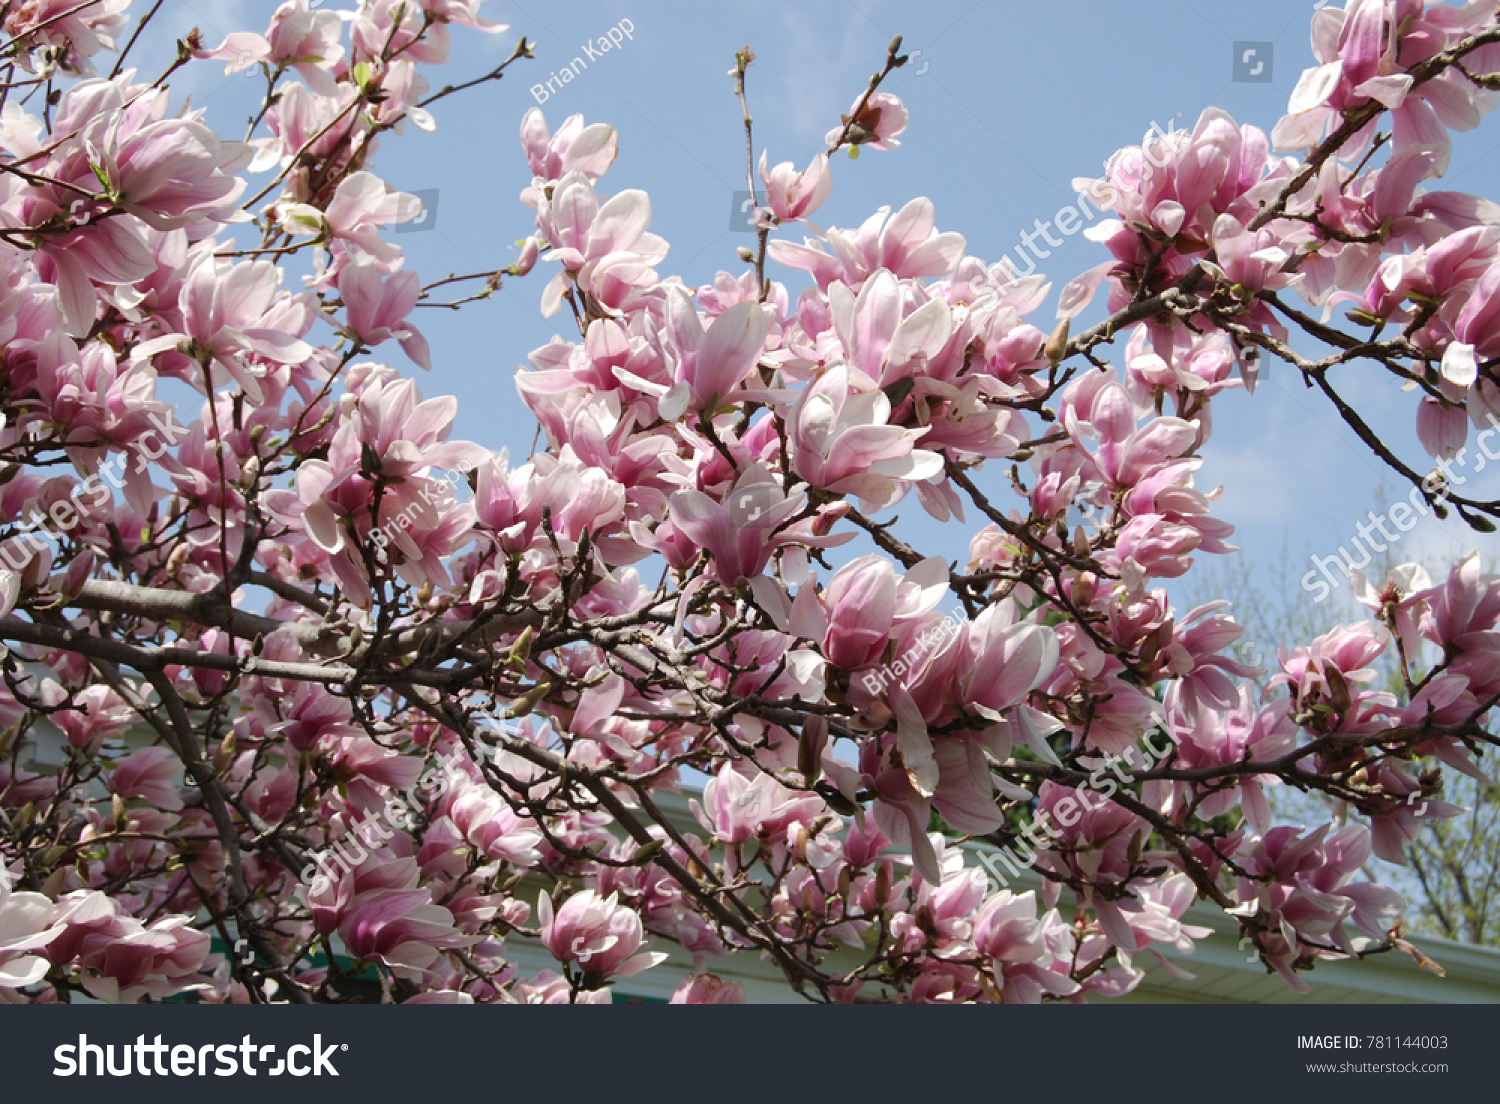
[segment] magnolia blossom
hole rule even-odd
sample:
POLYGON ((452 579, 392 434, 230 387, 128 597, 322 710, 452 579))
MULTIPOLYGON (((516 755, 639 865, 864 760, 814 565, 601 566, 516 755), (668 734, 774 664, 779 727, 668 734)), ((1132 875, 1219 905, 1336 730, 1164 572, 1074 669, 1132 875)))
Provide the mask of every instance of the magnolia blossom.
POLYGON ((632 976, 665 960, 668 956, 659 952, 637 952, 643 943, 641 920, 636 913, 618 904, 618 894, 601 897, 592 891, 584 891, 571 897, 554 913, 551 899, 545 895, 539 897, 538 906, 542 941, 559 961, 576 964, 586 973, 602 976, 632 976))
POLYGON ((880 390, 852 393, 846 367, 837 366, 804 391, 793 413, 789 428, 793 441, 793 462, 796 473, 812 485, 834 492, 857 495, 868 508, 878 509, 892 504, 902 494, 898 482, 930 479, 943 469, 940 455, 914 447, 926 431, 889 425, 892 404, 880 390))
POLYGON ((52 923, 54 907, 50 899, 39 893, 13 891, 12 875, 4 865, 0 865, 0 999, 13 999, 14 991, 41 981, 50 966, 46 958, 32 952, 45 948, 63 929, 63 925, 52 923))
MULTIPOLYGON (((601 1003, 676 946, 692 963, 674 1002, 743 1003, 736 957, 759 956, 805 995, 834 1002, 1025 1003, 1119 997, 1141 985, 1150 953, 1175 977, 1206 931, 1188 916, 1216 908, 1293 989, 1320 962, 1397 950, 1418 912, 1368 875, 1370 857, 1399 864, 1435 821, 1455 818, 1451 771, 1482 782, 1500 682, 1500 579, 1475 551, 1440 572, 1403 564, 1382 581, 1351 575, 1362 616, 1278 643, 1270 672, 1240 660, 1246 614, 1221 601, 1173 605, 1233 536, 1213 485, 1216 418, 1248 419, 1266 358, 1289 360, 1384 459, 1413 475, 1412 510, 1480 528, 1500 509, 1453 461, 1500 430, 1500 207, 1439 186, 1451 142, 1500 102, 1481 77, 1500 69, 1495 8, 1362 0, 1312 13, 1314 66, 1270 134, 1216 109, 1108 156, 1100 179, 1076 181, 1097 258, 1060 282, 1054 330, 1048 277, 976 255, 923 195, 824 229, 840 149, 890 150, 909 123, 883 72, 805 161, 759 157, 761 250, 692 286, 660 270, 670 245, 650 229, 664 197, 609 123, 524 112, 515 252, 439 278, 392 233, 420 207, 386 180, 391 155, 435 128, 450 95, 470 95, 534 53, 528 40, 479 79, 434 76, 464 33, 499 33, 477 0, 366 0, 344 14, 292 0, 212 44, 191 33, 167 75, 85 76, 125 29, 124 1, 25 0, 1 15, 13 67, 0 67, 0 644, 0 824, 0 1000, 334 1002, 352 969, 409 1004, 601 1003), (486 299, 501 287, 571 321, 535 349, 479 348, 536 423, 535 441, 454 440, 459 399, 425 396, 384 351, 436 368, 417 309, 486 299), (248 133, 223 136, 170 82, 224 68, 265 78, 248 133), (1403 374, 1416 440, 1376 440, 1356 362, 1403 374), (1338 823, 1286 824, 1283 782, 1337 803, 1338 823), (516 965, 538 938, 558 967, 525 977, 516 965), (1070 324, 1102 290, 1106 318, 1076 334, 1070 324), (1035 895, 1001 884, 1030 867, 1045 876, 1035 895), (515 282, 543 262, 557 267, 531 291, 515 282)), ((734 77, 756 95, 741 52, 734 77)))

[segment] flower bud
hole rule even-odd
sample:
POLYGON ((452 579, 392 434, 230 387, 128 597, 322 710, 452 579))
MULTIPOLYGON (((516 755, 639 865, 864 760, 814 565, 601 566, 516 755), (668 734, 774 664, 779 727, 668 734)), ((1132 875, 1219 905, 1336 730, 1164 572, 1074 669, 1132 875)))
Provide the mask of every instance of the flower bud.
POLYGON ((513 701, 512 705, 506 712, 505 716, 512 719, 528 716, 552 689, 550 682, 544 681, 513 701))
POLYGON ((165 572, 168 577, 175 577, 181 570, 185 563, 189 553, 189 547, 187 542, 177 544, 169 556, 165 566, 165 572))
POLYGON ((1057 366, 1066 354, 1070 329, 1070 319, 1064 318, 1055 329, 1044 345, 1043 353, 1053 367, 1057 366))
POLYGON ((533 631, 531 625, 526 625, 513 645, 506 659, 506 664, 517 669, 523 669, 530 656, 533 631))
POLYGON ((215 772, 221 774, 227 770, 233 758, 235 751, 235 734, 231 732, 225 736, 223 740, 215 750, 212 757, 212 764, 215 772))
POLYGON ((1081 609, 1086 609, 1092 602, 1095 595, 1095 577, 1090 573, 1083 573, 1073 580, 1071 588, 1071 597, 1074 605, 1081 609))
POLYGON ((42 894, 55 901, 60 894, 65 884, 70 868, 65 865, 52 871, 44 882, 41 888, 42 894))

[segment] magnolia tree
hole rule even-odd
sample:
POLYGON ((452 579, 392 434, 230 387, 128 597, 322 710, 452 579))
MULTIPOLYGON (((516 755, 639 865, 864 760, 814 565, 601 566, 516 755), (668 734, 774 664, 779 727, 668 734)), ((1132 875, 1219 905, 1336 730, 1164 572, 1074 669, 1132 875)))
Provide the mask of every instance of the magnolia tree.
MULTIPOLYGON (((1125 994, 1142 980, 1142 952, 1189 952, 1206 931, 1183 920, 1195 900, 1215 905, 1294 989, 1317 961, 1401 949, 1401 897, 1359 874, 1371 853, 1397 862, 1423 822, 1458 812, 1440 800, 1444 767, 1478 776, 1500 687, 1500 583, 1471 555, 1434 585, 1410 569, 1360 585, 1372 619, 1282 647, 1265 693, 1225 650, 1242 632, 1220 603, 1174 611, 1161 584, 1232 547, 1195 475, 1210 435, 1212 397, 1253 382, 1267 356, 1289 363, 1410 487, 1413 513, 1457 514, 1488 531, 1500 505, 1459 495, 1441 467, 1500 407, 1500 206, 1423 185, 1449 162, 1449 130, 1475 127, 1500 90, 1497 5, 1360 0, 1313 14, 1315 56, 1271 134, 1209 109, 1193 127, 1120 151, 1078 191, 1114 216, 1089 233, 1109 256, 1061 290, 1059 326, 1031 324, 1051 285, 973 256, 922 197, 846 231, 808 222, 829 194, 835 154, 894 147, 907 113, 881 81, 904 62, 899 42, 808 166, 747 164, 758 234, 741 267, 696 290, 655 271, 667 252, 643 190, 600 191, 618 141, 608 124, 520 122, 535 230, 513 265, 424 285, 385 234, 420 208, 372 168, 384 132, 435 125, 428 107, 531 56, 525 38, 498 69, 433 92, 419 70, 444 62, 455 27, 496 34, 473 0, 367 0, 348 13, 284 3, 263 32, 183 41, 167 74, 140 76, 127 58, 159 4, 131 27, 127 0, 5 2, 0 177, 1 724, 0 998, 328 1002, 352 970, 378 973, 387 999, 414 1002, 608 1002, 612 983, 684 950, 677 1001, 744 999, 711 971, 724 955, 764 956, 807 999, 1026 1002, 1125 994), (516 388, 546 437, 525 461, 449 435, 457 401, 423 397, 401 370, 430 361, 412 313, 442 283, 475 300, 540 262, 550 275, 539 301, 578 329, 530 353, 516 388), (207 64, 260 71, 266 98, 244 141, 223 139, 169 91, 173 71, 207 64), (1338 390, 1346 369, 1398 376, 1433 464, 1397 455, 1338 390), (923 554, 893 523, 898 503, 973 529, 967 562, 923 554), (1266 792, 1281 783, 1336 799, 1338 824, 1277 825, 1266 792), (1043 889, 1017 893, 966 854, 974 840, 1035 868, 1043 889), (1372 660, 1397 655, 1405 692, 1375 691, 1372 660), (1108 319, 1071 336, 1068 322, 1103 289, 1108 319), (522 973, 511 959, 539 941, 556 967, 522 973), (199 393, 181 417, 163 395, 199 393)), ((729 73, 743 107, 749 50, 729 73)))

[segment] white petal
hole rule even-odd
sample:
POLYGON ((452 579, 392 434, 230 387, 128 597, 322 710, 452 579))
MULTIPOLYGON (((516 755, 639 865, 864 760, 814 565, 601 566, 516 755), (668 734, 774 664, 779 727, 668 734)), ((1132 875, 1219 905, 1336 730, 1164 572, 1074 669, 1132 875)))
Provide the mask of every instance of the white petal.
POLYGON ((1291 96, 1288 107, 1289 114, 1300 115, 1324 104, 1336 89, 1342 73, 1342 59, 1305 70, 1291 96))
POLYGON ((686 413, 691 396, 691 391, 687 381, 681 381, 668 390, 658 401, 658 413, 661 419, 666 422, 675 422, 686 413))
POLYGON ((1442 373, 1444 377, 1458 386, 1467 387, 1474 383, 1477 376, 1477 363, 1473 345, 1459 342, 1452 342, 1445 351, 1442 362, 1442 373))

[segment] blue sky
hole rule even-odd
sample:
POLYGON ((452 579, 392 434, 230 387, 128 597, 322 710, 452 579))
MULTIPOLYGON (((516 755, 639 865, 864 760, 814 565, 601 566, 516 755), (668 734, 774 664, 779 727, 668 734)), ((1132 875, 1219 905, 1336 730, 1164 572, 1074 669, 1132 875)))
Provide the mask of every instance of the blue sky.
MULTIPOLYGON (((892 34, 902 33, 913 62, 884 86, 902 96, 912 117, 899 149, 836 162, 833 196, 815 218, 823 225, 856 226, 877 208, 926 194, 936 205, 939 228, 965 234, 969 252, 992 262, 1018 245, 1020 232, 1073 201, 1072 178, 1098 175, 1103 161, 1122 145, 1137 144, 1151 123, 1188 128, 1209 104, 1270 131, 1311 54, 1307 32, 1314 4, 1284 0, 1007 3, 777 2, 731 7, 656 2, 513 3, 490 0, 483 13, 512 27, 496 37, 455 29, 452 62, 430 74, 436 85, 470 78, 503 61, 521 33, 537 43, 537 59, 512 67, 515 75, 437 104, 438 131, 386 139, 375 166, 396 188, 439 193, 431 229, 396 238, 424 281, 508 264, 532 220, 515 196, 530 180, 517 140, 520 118, 537 101, 528 89, 583 53, 582 45, 628 19, 634 35, 540 105, 553 128, 574 112, 618 127, 621 154, 600 189, 644 188, 653 195, 653 229, 673 245, 659 271, 697 286, 720 270, 741 271, 733 251, 754 237, 730 231, 734 190, 745 188, 744 134, 728 71, 734 50, 748 43, 759 56, 748 77, 756 153, 804 165, 880 64, 892 34), (1270 82, 1235 82, 1232 70, 1236 42, 1272 43, 1270 82)), ((1233 523, 1250 562, 1267 565, 1287 546, 1295 563, 1348 543, 1366 509, 1382 510, 1405 490, 1288 368, 1275 366, 1254 397, 1233 393, 1215 400, 1215 428, 1198 486, 1226 488, 1214 512, 1233 523)), ((462 311, 421 310, 416 319, 431 341, 436 371, 419 381, 427 395, 454 393, 461 401, 455 434, 524 456, 534 424, 516 396, 512 377, 530 350, 573 325, 565 314, 543 320, 536 309, 549 270, 541 264, 533 275, 462 311)), ((215 45, 232 28, 261 30, 275 5, 267 0, 167 0, 158 36, 132 57, 153 78, 173 55, 172 39, 196 24, 215 45)), ((1415 404, 1368 368, 1350 367, 1333 380, 1413 467, 1427 467, 1413 432, 1415 404)), ((226 134, 240 134, 258 83, 199 64, 178 83, 226 134)), ((1500 161, 1499 126, 1457 136, 1451 170, 1435 187, 1484 193, 1500 161)), ((1425 522, 1400 545, 1413 558, 1447 559, 1471 546, 1497 547, 1456 520, 1425 522)), ((1050 330, 1057 292, 1070 277, 1105 258, 1103 249, 1077 233, 1038 266, 1054 281, 1051 299, 1031 320, 1050 330)), ((897 509, 925 549, 962 557, 974 526, 937 526, 911 500, 897 509)), ((1500 479, 1475 476, 1487 497, 1500 497, 1500 479)), ((797 291, 800 273, 772 271, 797 291)), ((391 363, 416 372, 396 351, 391 363)))

